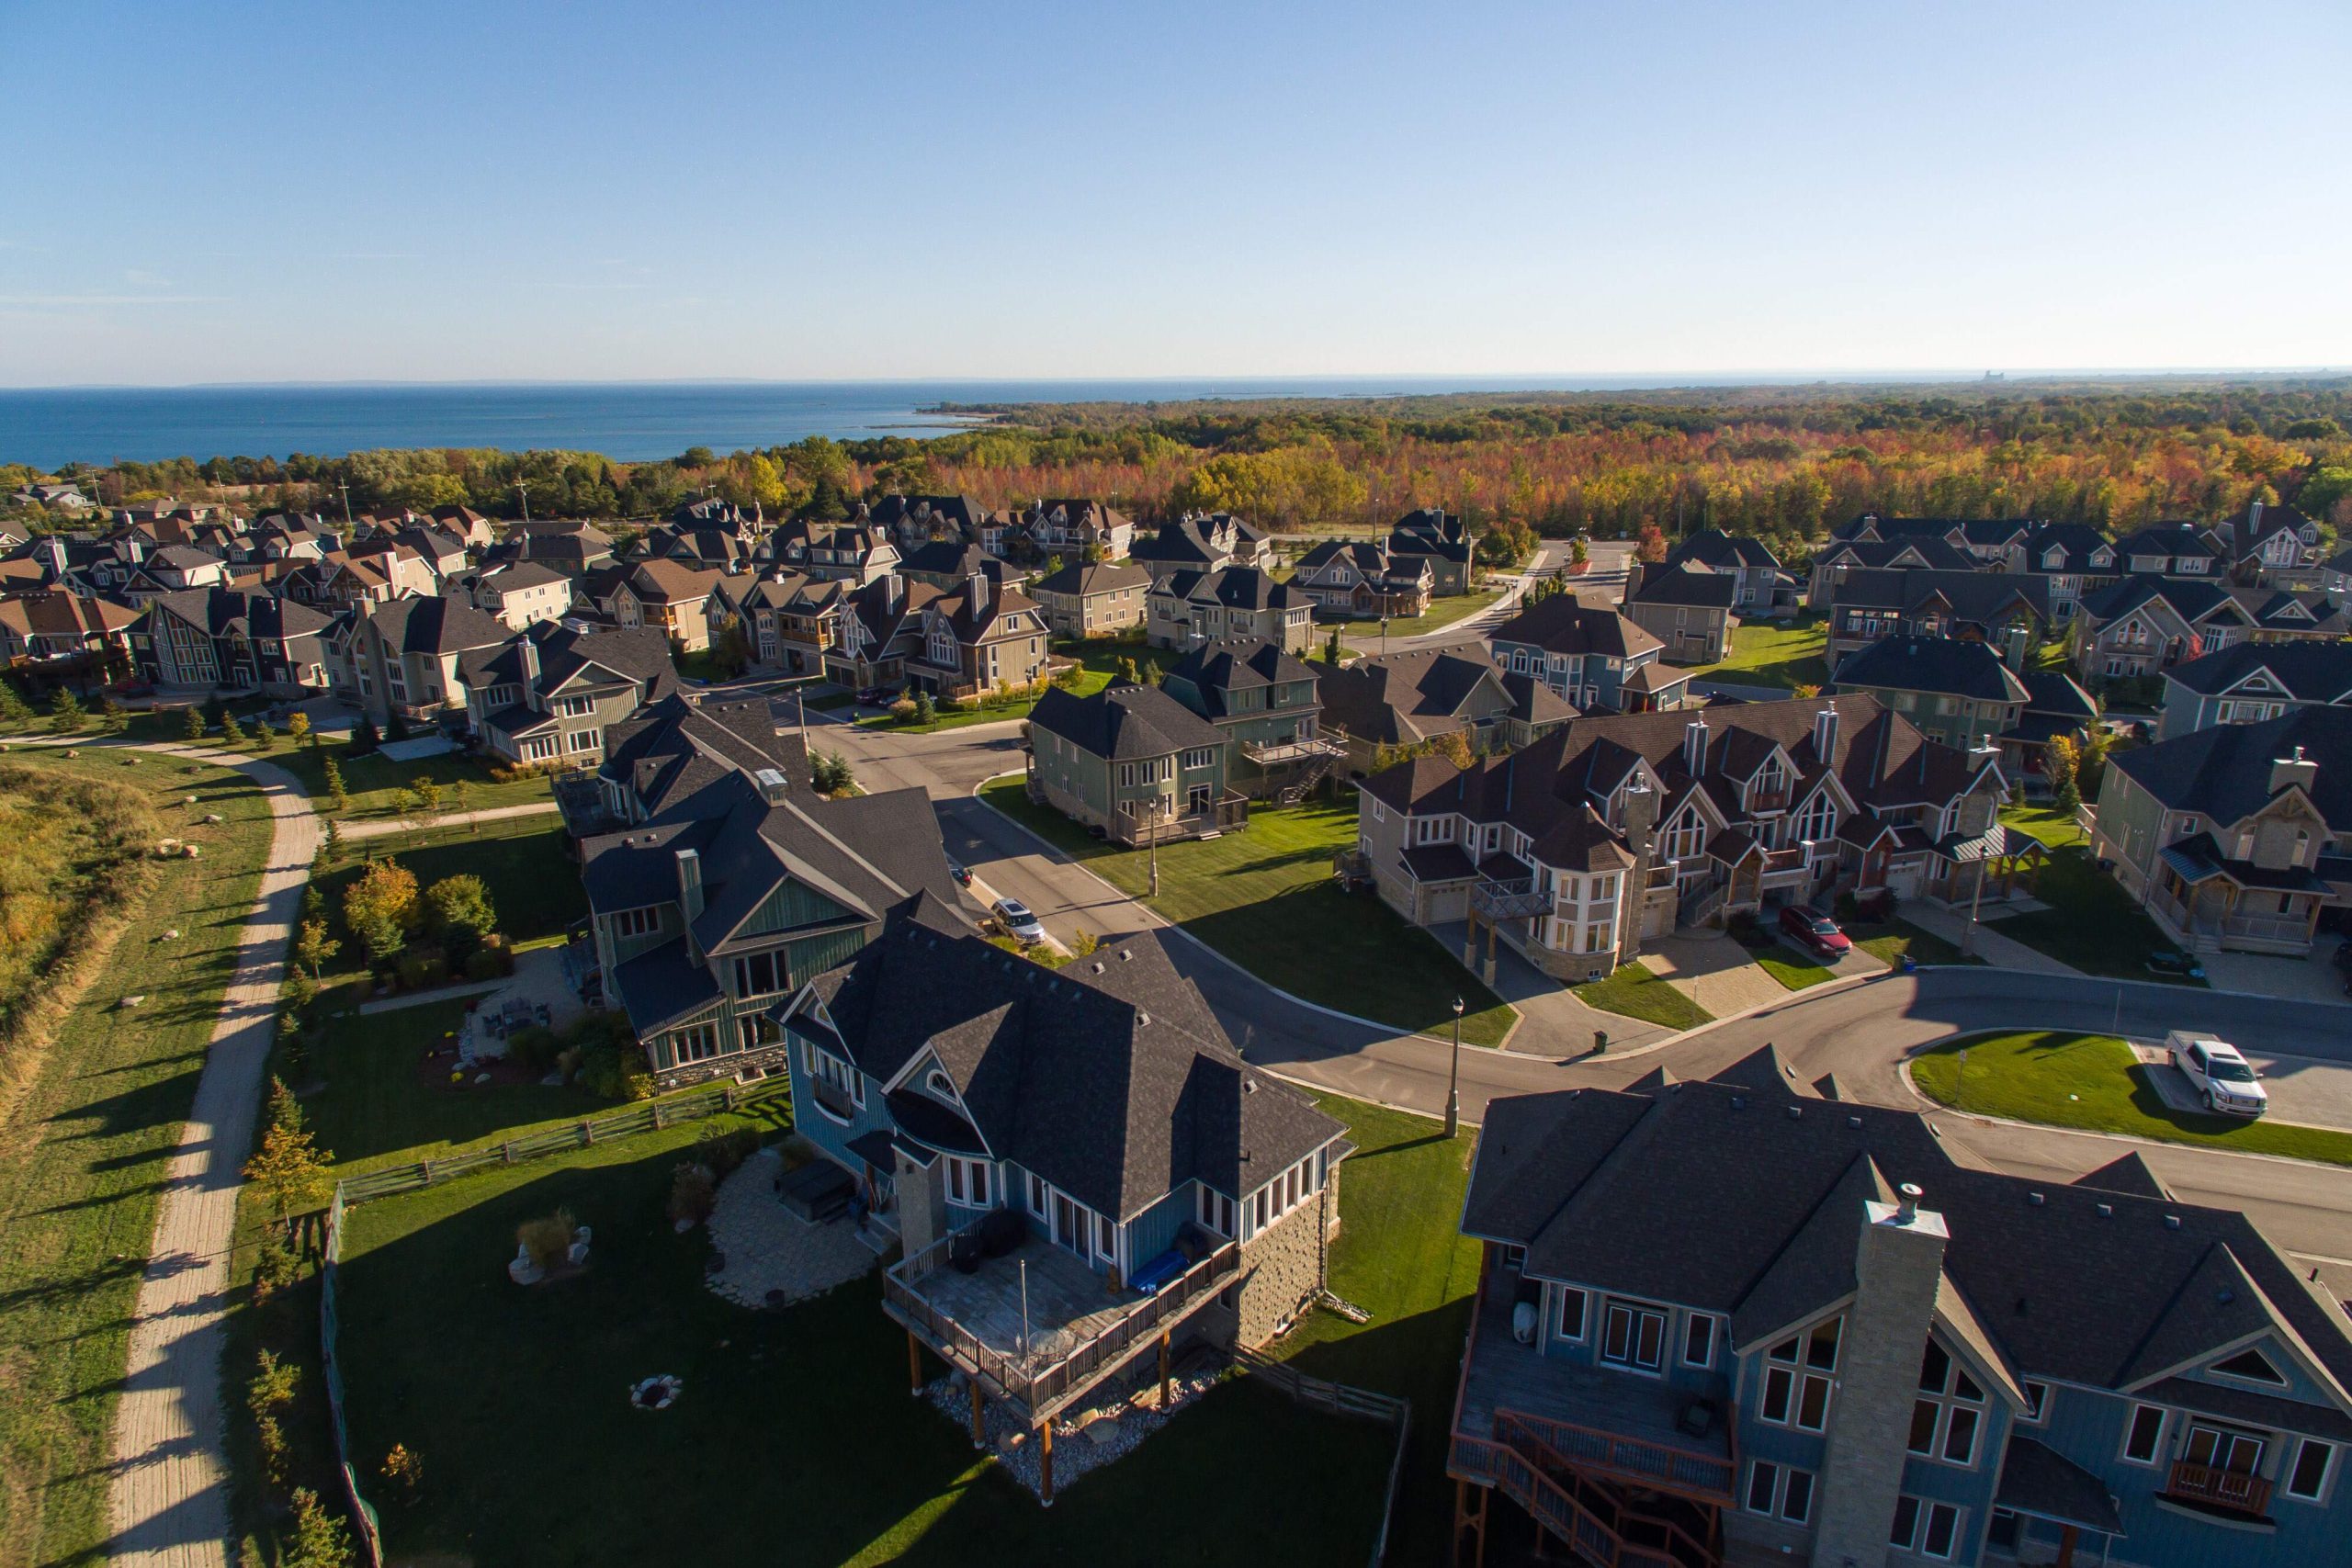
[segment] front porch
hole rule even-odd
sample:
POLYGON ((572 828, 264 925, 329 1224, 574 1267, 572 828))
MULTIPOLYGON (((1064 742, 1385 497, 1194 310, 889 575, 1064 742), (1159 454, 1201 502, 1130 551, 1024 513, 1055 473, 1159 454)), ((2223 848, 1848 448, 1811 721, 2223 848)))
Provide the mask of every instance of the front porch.
POLYGON ((1972 908, 2034 898, 2041 872, 2048 860, 2048 848, 2030 834, 1996 823, 1984 833, 1971 837, 1953 836, 1937 843, 1928 860, 1920 891, 1923 897, 1953 908, 1972 908))
POLYGON ((2155 882, 2149 890, 2146 910, 2168 938, 2191 953, 2212 953, 2224 950, 2299 957, 2312 951, 2319 915, 2334 889, 2304 867, 2267 868, 2222 856, 2211 834, 2200 834, 2160 851, 2155 882))

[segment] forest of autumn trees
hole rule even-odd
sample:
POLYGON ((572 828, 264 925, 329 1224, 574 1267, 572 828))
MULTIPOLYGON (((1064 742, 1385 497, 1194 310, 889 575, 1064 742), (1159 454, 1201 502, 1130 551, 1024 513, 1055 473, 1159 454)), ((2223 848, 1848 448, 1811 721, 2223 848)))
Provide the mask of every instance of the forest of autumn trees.
POLYGON ((518 515, 526 485, 533 514, 646 519, 701 493, 761 504, 772 515, 844 516, 859 499, 887 492, 965 492, 991 507, 1061 496, 1101 497, 1146 522, 1193 510, 1227 510, 1272 528, 1381 529, 1412 506, 1442 505, 1483 527, 1499 517, 1555 536, 1588 529, 1608 536, 1710 525, 1799 545, 1859 512, 2083 521, 2115 532, 2162 520, 2215 521, 2256 498, 2290 501, 2341 529, 2352 523, 2352 379, 2303 384, 2061 390, 1763 389, 1317 402, 1028 407, 989 412, 998 423, 929 440, 807 441, 722 456, 699 448, 665 461, 628 463, 572 452, 415 451, 119 465, 96 479, 105 499, 232 492, 250 506, 339 511, 346 483, 352 506, 467 504, 496 516, 518 515))

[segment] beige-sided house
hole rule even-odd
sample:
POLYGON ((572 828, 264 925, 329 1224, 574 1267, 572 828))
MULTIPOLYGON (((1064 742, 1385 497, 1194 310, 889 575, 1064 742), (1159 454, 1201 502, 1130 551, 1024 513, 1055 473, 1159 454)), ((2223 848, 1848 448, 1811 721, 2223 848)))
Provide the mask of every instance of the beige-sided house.
POLYGON ((1178 571, 1155 583, 1148 593, 1147 640, 1155 646, 1182 649, 1202 642, 1233 638, 1255 638, 1271 642, 1294 653, 1305 653, 1315 641, 1315 604, 1303 592, 1254 568, 1230 567, 1205 572, 1178 571))
POLYGON ((488 568, 471 579, 469 590, 475 606, 496 617, 511 628, 519 629, 536 621, 558 621, 570 612, 572 603, 572 580, 549 567, 526 560, 488 568))
POLYGON ((1708 664, 1719 662, 1728 656, 1732 632, 1739 623, 1734 609, 1737 579, 1689 560, 1671 568, 1634 564, 1620 611, 1663 645, 1663 659, 1675 664, 1708 664))
POLYGON ((431 721, 453 731, 463 727, 469 695, 458 664, 466 653, 498 649, 517 634, 462 599, 449 596, 411 597, 371 607, 353 606, 334 618, 322 635, 331 693, 337 698, 359 708, 380 728, 396 714, 405 722, 431 721))
POLYGON ((1126 562, 1076 562, 1035 581, 1028 589, 1054 634, 1075 638, 1103 637, 1145 625, 1147 597, 1154 580, 1144 568, 1126 562))
POLYGON ((601 609, 616 624, 622 626, 651 626, 661 630, 679 651, 690 653, 709 649, 712 632, 712 597, 723 576, 718 570, 693 568, 671 559, 641 561, 590 581, 601 609))
POLYGON ((548 622, 535 622, 519 630, 499 648, 468 651, 458 660, 459 675, 468 691, 468 727, 491 752, 511 764, 600 764, 607 729, 676 690, 677 678, 667 641, 651 627, 577 630, 548 622))
POLYGON ((1474 753, 1518 750, 1577 716, 1577 709, 1533 674, 1507 672, 1474 645, 1460 648, 1423 649, 1360 658, 1323 675, 1320 685, 1325 735, 1343 736, 1349 772, 1357 777, 1372 773, 1384 753, 1420 746, 1458 733, 1474 753))

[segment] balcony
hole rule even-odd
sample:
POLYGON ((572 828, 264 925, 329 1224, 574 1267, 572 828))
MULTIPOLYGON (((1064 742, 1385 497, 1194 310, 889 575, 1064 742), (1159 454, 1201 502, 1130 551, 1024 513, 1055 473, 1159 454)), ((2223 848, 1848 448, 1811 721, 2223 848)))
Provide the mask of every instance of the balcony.
POLYGON ((2258 1475, 2182 1461, 2173 1466, 2162 1496, 2200 1508, 2256 1517, 2267 1517, 2272 1483, 2258 1475))
POLYGON ((1069 1251, 1033 1235, 1011 1255, 985 1259, 968 1275, 948 1265, 951 1236, 890 1268, 884 1279, 884 1310, 951 1365, 978 1381, 990 1394, 1023 1406, 1031 1420, 1041 1421, 1079 1399, 1168 1331, 1206 1305, 1239 1273, 1239 1245, 1224 1240, 1154 1294, 1115 1290, 1069 1251))
POLYGON ((1532 876, 1504 879, 1484 877, 1471 888, 1470 898, 1472 908, 1480 917, 1492 920, 1531 919, 1549 912, 1552 906, 1552 895, 1534 889, 1532 876))
POLYGON ((1241 747, 1242 756, 1264 769, 1327 758, 1340 758, 1345 755, 1344 745, 1329 738, 1312 737, 1277 743, 1244 742, 1241 747))
POLYGON ((1802 876, 1806 870, 1807 853, 1803 847, 1769 851, 1764 852, 1761 878, 1766 886, 1781 886, 1802 876))
POLYGON ((856 1109, 849 1095, 837 1086, 814 1074, 798 1074, 799 1080, 796 1087, 808 1094, 816 1104, 834 1117, 845 1122, 854 1121, 856 1109))

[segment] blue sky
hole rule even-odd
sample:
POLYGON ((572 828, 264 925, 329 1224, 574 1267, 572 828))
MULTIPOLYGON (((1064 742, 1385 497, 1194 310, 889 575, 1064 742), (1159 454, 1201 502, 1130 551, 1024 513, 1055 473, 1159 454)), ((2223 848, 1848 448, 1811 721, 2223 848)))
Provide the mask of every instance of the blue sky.
POLYGON ((1586 5, 1109 6, 305 4, 122 5, 0 0, 0 384, 361 378, 1719 373, 1723 371, 2352 365, 2352 7, 2343 4, 1586 5))

